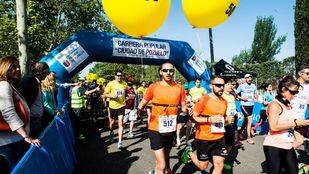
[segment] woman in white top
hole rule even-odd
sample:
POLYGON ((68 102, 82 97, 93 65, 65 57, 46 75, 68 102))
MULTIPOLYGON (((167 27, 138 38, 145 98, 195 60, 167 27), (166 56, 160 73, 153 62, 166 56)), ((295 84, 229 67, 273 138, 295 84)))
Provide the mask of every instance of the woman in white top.
POLYGON ((13 84, 18 84, 21 78, 21 73, 18 59, 14 57, 6 57, 0 59, 0 124, 0 155, 2 159, 4 159, 6 164, 12 169, 17 163, 22 156, 26 149, 25 147, 27 147, 25 142, 38 146, 40 145, 40 141, 37 139, 33 139, 28 136, 29 130, 29 109, 24 99, 14 87, 13 84))
POLYGON ((294 149, 301 145, 303 142, 303 137, 299 133, 294 130, 295 127, 299 127, 309 125, 309 120, 299 119, 295 118, 295 116, 292 112, 290 102, 298 92, 300 84, 295 80, 289 76, 284 78, 279 82, 278 89, 278 95, 276 96, 274 101, 269 104, 266 111, 268 116, 270 130, 264 141, 263 146, 264 151, 266 159, 268 174, 278 174, 282 173, 283 168, 287 174, 298 174, 298 162, 296 154, 294 149))

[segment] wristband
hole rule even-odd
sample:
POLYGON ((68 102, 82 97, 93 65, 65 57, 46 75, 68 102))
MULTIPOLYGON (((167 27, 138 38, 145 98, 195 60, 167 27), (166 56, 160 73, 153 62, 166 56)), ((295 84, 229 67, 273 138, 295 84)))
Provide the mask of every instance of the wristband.
POLYGON ((297 127, 298 126, 296 120, 298 119, 294 119, 295 127, 297 127))

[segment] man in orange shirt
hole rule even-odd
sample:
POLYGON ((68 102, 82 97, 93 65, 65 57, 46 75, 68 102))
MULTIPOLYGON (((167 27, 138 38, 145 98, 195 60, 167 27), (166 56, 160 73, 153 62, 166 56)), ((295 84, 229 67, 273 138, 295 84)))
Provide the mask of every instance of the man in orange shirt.
POLYGON ((144 97, 138 107, 140 110, 144 109, 148 102, 152 100, 152 109, 151 114, 148 125, 148 135, 150 140, 151 148, 155 154, 156 162, 156 166, 155 171, 153 170, 149 173, 164 174, 172 174, 169 163, 169 154, 174 142, 176 134, 175 132, 177 123, 178 107, 181 106, 183 112, 186 112, 186 96, 184 88, 179 84, 173 81, 174 72, 175 72, 174 66, 171 63, 167 62, 161 65, 159 70, 161 81, 151 84, 145 93, 144 97))
POLYGON ((223 91, 224 87, 224 80, 220 77, 214 76, 211 81, 211 93, 202 97, 199 102, 196 103, 193 110, 193 118, 196 122, 196 133, 195 137, 196 147, 197 154, 193 154, 191 146, 187 146, 182 156, 182 160, 185 164, 191 159, 194 164, 202 171, 206 170, 208 166, 210 158, 212 158, 214 166, 213 174, 221 174, 223 170, 224 160, 227 155, 227 151, 225 147, 224 134, 225 130, 224 129, 225 115, 227 107, 227 101, 222 98, 223 91))

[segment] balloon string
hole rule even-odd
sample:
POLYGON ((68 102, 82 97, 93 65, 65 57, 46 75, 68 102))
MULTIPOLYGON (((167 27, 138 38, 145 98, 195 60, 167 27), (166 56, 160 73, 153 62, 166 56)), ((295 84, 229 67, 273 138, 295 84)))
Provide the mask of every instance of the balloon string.
POLYGON ((198 42, 199 46, 199 50, 201 53, 202 49, 202 45, 200 37, 198 30, 199 29, 195 29, 196 33, 195 31, 198 42))

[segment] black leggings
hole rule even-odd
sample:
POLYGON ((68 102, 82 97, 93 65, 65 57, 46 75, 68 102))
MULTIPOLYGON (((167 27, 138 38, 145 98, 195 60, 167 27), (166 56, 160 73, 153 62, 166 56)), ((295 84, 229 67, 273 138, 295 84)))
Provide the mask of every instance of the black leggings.
POLYGON ((290 174, 298 174, 298 160, 294 149, 293 148, 288 150, 275 147, 267 146, 263 146, 264 152, 266 158, 267 168, 267 173, 270 174, 280 174, 282 173, 282 169, 284 169, 285 173, 290 174))

